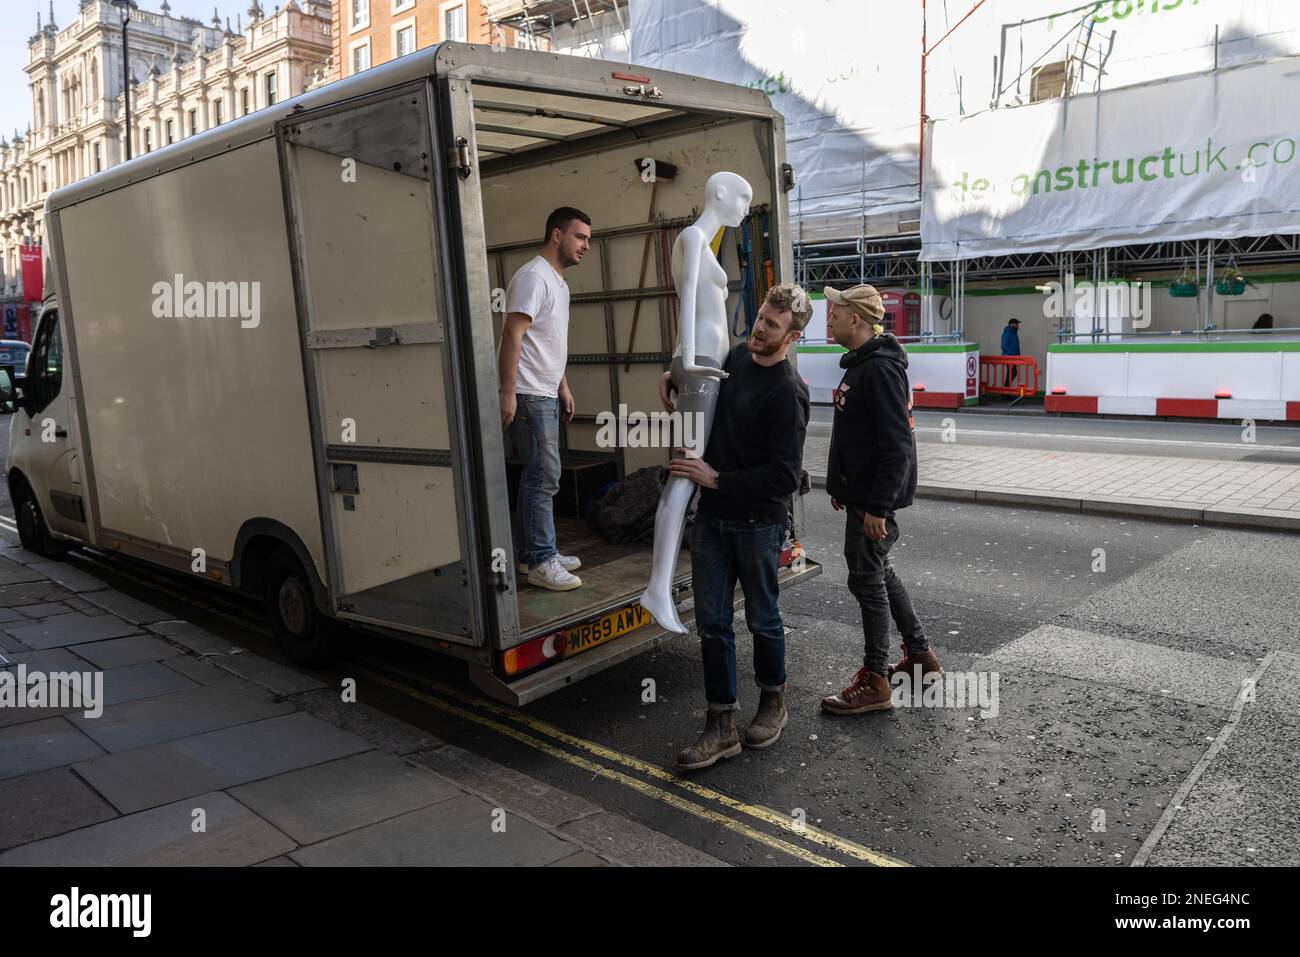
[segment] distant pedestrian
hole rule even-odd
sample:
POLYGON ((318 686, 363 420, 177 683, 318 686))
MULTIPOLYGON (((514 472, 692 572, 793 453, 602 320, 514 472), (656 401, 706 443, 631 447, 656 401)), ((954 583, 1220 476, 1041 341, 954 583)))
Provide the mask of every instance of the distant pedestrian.
MULTIPOLYGON (((1021 356, 1021 350, 1018 332, 1020 324, 1019 319, 1012 317, 1004 328, 1001 339, 1001 348, 1003 356, 1021 356)), ((1006 384, 1009 388, 1016 384, 1016 370, 1008 366, 1006 374, 1006 384)))

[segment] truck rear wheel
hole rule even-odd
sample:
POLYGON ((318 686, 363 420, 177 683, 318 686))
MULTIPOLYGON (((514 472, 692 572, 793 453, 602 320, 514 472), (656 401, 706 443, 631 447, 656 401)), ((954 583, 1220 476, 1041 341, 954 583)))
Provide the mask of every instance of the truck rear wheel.
POLYGON ((265 600, 272 629, 281 648, 292 661, 305 666, 314 667, 326 664, 330 657, 328 621, 319 614, 314 604, 311 587, 306 573, 293 553, 282 547, 272 554, 266 565, 265 600))
POLYGON ((16 499, 14 503, 16 522, 21 544, 27 550, 48 558, 55 559, 61 558, 69 550, 67 546, 56 540, 50 535, 34 493, 28 484, 24 481, 18 486, 16 499))

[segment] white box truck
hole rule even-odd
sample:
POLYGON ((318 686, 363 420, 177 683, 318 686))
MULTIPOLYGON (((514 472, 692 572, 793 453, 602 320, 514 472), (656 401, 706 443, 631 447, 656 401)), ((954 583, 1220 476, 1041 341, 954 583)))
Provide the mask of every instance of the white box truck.
MULTIPOLYGON (((515 269, 535 253, 550 209, 573 204, 592 216, 594 253, 567 274, 572 292, 569 377, 579 415, 565 430, 563 455, 576 463, 604 462, 614 477, 668 459, 666 449, 600 449, 596 414, 608 409, 657 410, 657 381, 672 352, 672 291, 663 254, 671 230, 689 221, 711 172, 735 170, 754 186, 755 204, 768 212, 771 282, 791 275, 783 124, 764 94, 729 84, 577 57, 445 42, 246 116, 58 190, 47 199, 47 295, 11 429, 7 477, 23 544, 51 555, 78 546, 129 556, 265 597, 273 629, 290 656, 307 663, 321 657, 331 620, 342 620, 461 657, 482 689, 509 703, 527 702, 660 643, 667 636, 635 606, 648 574, 649 544, 610 544, 577 515, 559 520, 561 545, 584 556, 583 587, 563 594, 529 587, 515 574, 508 442, 500 429, 496 361, 502 290, 515 269), (645 156, 676 165, 675 179, 655 186, 643 173, 645 156), (658 280, 641 285, 651 246, 658 280)), ((821 568, 804 558, 781 568, 783 586, 817 574, 821 568)), ((689 557, 682 555, 676 584, 684 609, 689 601, 689 557)), ((723 250, 735 297, 741 273, 723 250)), ((791 501, 796 533, 804 515, 798 494, 791 501)))

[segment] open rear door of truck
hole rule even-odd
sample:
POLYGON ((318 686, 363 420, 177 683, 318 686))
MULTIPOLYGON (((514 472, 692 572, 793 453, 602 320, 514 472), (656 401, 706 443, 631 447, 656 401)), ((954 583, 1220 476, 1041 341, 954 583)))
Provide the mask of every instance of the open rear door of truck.
POLYGON ((291 116, 280 122, 277 131, 281 153, 331 601, 338 616, 463 644, 482 644, 480 561, 476 561, 472 503, 467 500, 465 431, 454 308, 452 274, 443 211, 437 130, 431 128, 432 92, 427 80, 291 116))

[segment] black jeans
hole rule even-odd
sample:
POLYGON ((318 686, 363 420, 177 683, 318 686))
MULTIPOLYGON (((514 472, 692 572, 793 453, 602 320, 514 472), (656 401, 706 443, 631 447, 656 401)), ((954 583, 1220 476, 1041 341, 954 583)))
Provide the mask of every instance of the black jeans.
POLYGON ((886 676, 889 653, 889 623, 892 616, 908 650, 918 654, 928 650, 928 642, 905 587, 897 575, 890 560, 890 550, 899 537, 899 530, 892 511, 885 518, 887 538, 877 541, 868 539, 864 533, 862 512, 847 507, 845 553, 849 571, 848 587, 861 606, 865 642, 864 665, 867 670, 886 676))

